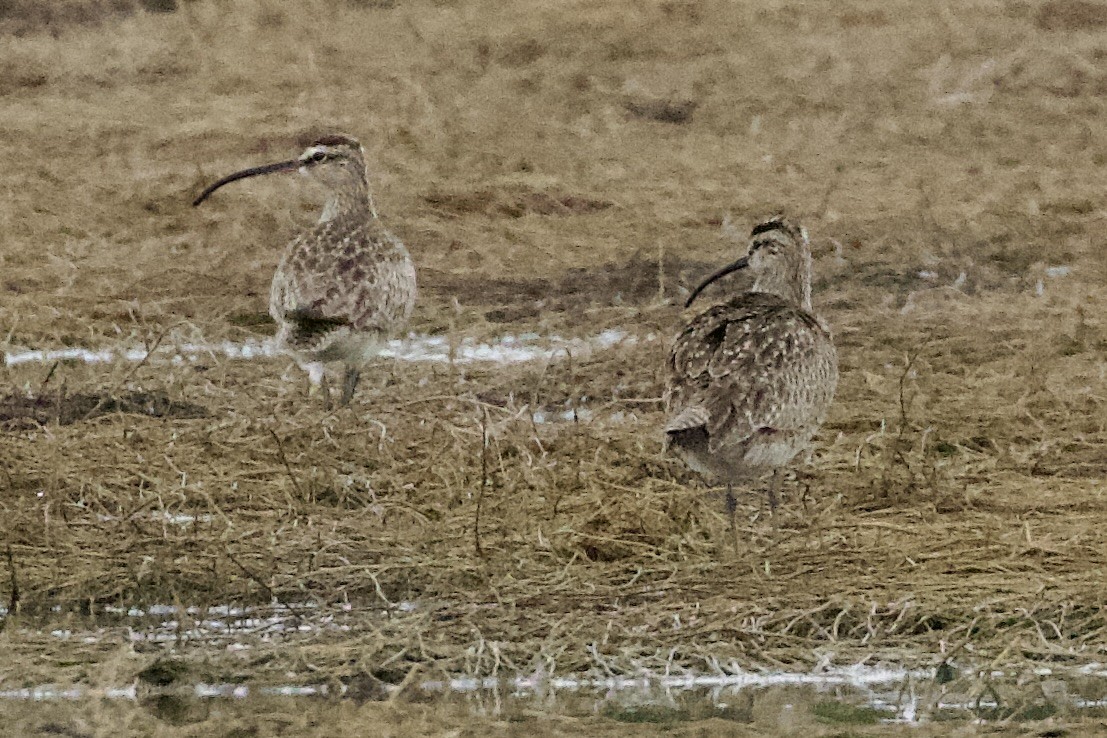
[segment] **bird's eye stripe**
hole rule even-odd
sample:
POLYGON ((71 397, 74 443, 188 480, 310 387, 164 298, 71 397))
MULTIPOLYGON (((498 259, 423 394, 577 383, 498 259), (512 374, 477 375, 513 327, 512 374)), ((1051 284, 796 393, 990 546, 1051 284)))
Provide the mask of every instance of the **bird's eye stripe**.
POLYGON ((774 239, 765 238, 767 239, 756 239, 751 242, 749 249, 749 254, 764 249, 771 254, 777 254, 781 252, 783 248, 782 244, 774 239))

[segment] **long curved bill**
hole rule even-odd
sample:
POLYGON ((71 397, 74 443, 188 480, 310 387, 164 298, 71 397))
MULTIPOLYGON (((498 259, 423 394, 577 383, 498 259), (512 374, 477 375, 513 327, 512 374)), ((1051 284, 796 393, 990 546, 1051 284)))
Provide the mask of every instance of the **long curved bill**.
POLYGON ((205 189, 193 202, 194 207, 199 205, 218 189, 225 185, 235 181, 250 177, 279 172, 297 170, 301 163, 298 159, 293 159, 238 171, 219 180, 205 189))
POLYGON ((736 261, 720 269, 705 279, 691 294, 686 301, 685 308, 689 307, 698 295, 708 286, 713 282, 732 273, 748 266, 749 261, 748 256, 744 256, 736 261))

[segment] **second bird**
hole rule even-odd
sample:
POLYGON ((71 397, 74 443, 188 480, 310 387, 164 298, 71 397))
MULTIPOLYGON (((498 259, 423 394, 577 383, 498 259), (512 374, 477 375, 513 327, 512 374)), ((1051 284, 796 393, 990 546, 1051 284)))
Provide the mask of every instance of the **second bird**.
POLYGON ((323 367, 326 362, 342 361, 345 369, 341 404, 350 403, 362 369, 409 320, 416 298, 416 275, 413 261, 403 243, 383 227, 377 216, 369 190, 363 149, 357 139, 337 133, 316 138, 298 158, 246 169, 224 177, 204 190, 193 204, 199 205, 223 185, 245 178, 272 173, 297 171, 318 181, 327 189, 327 201, 319 221, 292 241, 286 249, 272 281, 269 310, 278 327, 276 342, 278 349, 290 353, 308 373, 313 384, 322 384, 324 401, 329 410, 330 400, 323 367))
POLYGON ((727 506, 733 531, 735 504, 732 485, 751 482, 768 472, 774 473, 769 493, 770 506, 776 508, 780 469, 806 448, 824 420, 834 394, 838 376, 836 350, 827 326, 811 311, 811 255, 805 230, 776 216, 753 227, 747 254, 707 278, 688 298, 687 307, 709 283, 747 266, 754 275, 753 288, 694 317, 674 341, 668 362, 669 376, 666 399, 669 418, 665 428, 667 447, 682 457, 695 472, 713 474, 727 484, 727 506))

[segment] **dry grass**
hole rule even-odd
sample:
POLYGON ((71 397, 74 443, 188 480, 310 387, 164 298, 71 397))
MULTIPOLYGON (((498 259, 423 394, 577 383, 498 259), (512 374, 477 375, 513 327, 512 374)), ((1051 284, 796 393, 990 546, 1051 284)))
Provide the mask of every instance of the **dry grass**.
MULTIPOLYGON (((504 369, 383 364, 352 409, 325 416, 284 362, 109 366, 8 367, 0 526, 15 563, 23 625, 96 614, 105 604, 351 601, 370 612, 348 637, 304 638, 295 649, 261 646, 255 662, 184 647, 218 677, 232 673, 401 681, 415 670, 485 674, 553 668, 560 672, 843 662, 866 658, 935 665, 945 654, 984 664, 1084 664, 1104 657, 1105 371, 1103 212, 1103 41, 1090 3, 851 4, 834 11, 786 1, 747 7, 721 2, 509 4, 480 2, 280 3, 255 0, 234 8, 197 0, 170 14, 133 13, 51 34, 30 29, 0 46, 4 207, 0 208, 0 323, 10 347, 111 346, 257 335, 279 246, 314 206, 288 179, 243 186, 196 212, 187 203, 202 184, 233 168, 287 155, 302 131, 328 125, 360 135, 373 158, 378 207, 416 255, 424 295, 413 328, 461 338, 524 330, 586 336, 610 325, 658 339, 591 356, 504 369), (836 329, 844 374, 833 416, 776 521, 763 520, 751 493, 740 555, 733 554, 719 501, 659 451, 659 367, 678 316, 678 291, 737 247, 719 233, 782 206, 806 219, 819 251, 818 304, 836 329), (531 413, 582 405, 595 413, 591 422, 536 425, 531 413), (161 513, 204 515, 191 527, 168 524, 161 513)), ((98 680, 125 638, 122 624, 81 656, 9 621, 0 647, 10 655, 3 680, 98 680)), ((123 678, 153 657, 143 654, 111 674, 123 678)))

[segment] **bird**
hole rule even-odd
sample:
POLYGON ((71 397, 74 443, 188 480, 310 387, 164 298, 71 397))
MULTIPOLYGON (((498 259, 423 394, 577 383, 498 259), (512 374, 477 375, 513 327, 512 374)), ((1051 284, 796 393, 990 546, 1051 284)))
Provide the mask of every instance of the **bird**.
POLYGON ((811 308, 811 253, 806 229, 778 214, 752 227, 747 254, 710 275, 691 292, 685 304, 687 309, 709 284, 739 270, 748 268, 754 278, 752 288, 693 317, 673 341, 667 364, 665 446, 697 473, 716 477, 727 485, 726 504, 737 547, 734 485, 751 484, 772 471, 767 499, 775 512, 781 469, 807 446, 824 421, 833 400, 838 378, 837 353, 829 327, 811 308))
POLYGON ((325 410, 332 409, 324 367, 327 362, 343 362, 344 373, 341 403, 344 407, 352 400, 362 369, 409 320, 417 296, 416 269, 405 244, 381 225, 369 190, 364 149, 356 138, 338 132, 315 137, 297 158, 245 169, 221 178, 202 191, 192 204, 197 207, 221 187, 244 178, 296 170, 322 184, 328 195, 318 222, 295 237, 285 248, 271 283, 269 312, 277 325, 276 350, 289 354, 309 375, 312 387, 321 385, 325 410))

